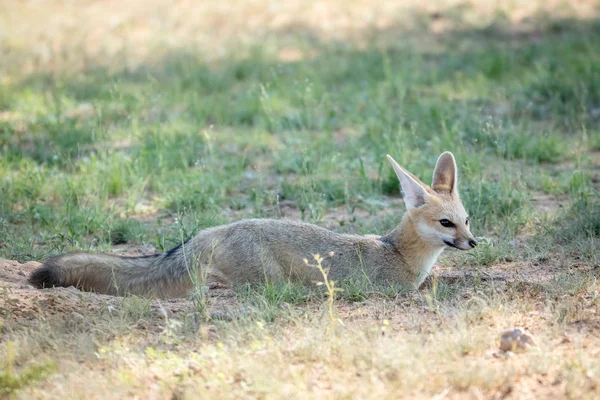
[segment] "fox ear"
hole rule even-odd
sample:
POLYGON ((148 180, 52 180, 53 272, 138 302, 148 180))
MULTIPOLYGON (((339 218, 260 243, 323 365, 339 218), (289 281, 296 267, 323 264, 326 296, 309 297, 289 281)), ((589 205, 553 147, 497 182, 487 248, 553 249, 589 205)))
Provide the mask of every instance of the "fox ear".
POLYGON ((429 196, 423 184, 413 175, 398 165, 398 163, 388 154, 387 158, 390 162, 400 182, 400 184, 404 193, 404 199, 407 209, 418 208, 425 204, 429 196))
POLYGON ((457 174, 457 168, 455 158, 451 152, 444 152, 439 157, 436 164, 433 175, 432 189, 437 192, 445 191, 453 194, 458 195, 457 174))

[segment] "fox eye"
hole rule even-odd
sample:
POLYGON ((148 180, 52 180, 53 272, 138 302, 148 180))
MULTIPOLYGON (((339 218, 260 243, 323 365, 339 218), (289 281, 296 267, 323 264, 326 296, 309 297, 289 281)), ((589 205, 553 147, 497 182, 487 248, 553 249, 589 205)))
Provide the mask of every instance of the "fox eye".
POLYGON ((469 224, 469 220, 467 217, 465 224, 468 225, 469 224))
POLYGON ((454 223, 453 223, 447 219, 442 219, 439 221, 442 226, 450 228, 455 226, 454 223))

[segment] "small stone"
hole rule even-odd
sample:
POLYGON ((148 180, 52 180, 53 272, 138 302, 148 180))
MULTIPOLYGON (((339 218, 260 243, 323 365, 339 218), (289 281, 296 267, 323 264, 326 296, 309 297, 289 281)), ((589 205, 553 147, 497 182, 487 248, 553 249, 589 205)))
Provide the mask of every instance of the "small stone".
POLYGON ((16 273, 21 276, 26 276, 26 273, 24 271, 20 270, 16 273))
POLYGON ((535 341, 530 333, 526 332, 524 328, 513 328, 505 331, 501 334, 500 343, 500 350, 507 352, 523 351, 530 347, 535 346, 535 341))

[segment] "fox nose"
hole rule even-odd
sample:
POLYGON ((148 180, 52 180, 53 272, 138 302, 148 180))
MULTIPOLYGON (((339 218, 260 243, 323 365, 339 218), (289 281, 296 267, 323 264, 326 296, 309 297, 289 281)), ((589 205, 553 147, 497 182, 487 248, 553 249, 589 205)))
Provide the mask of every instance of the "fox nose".
POLYGON ((474 239, 470 239, 468 243, 471 247, 471 248, 475 248, 477 245, 477 241, 474 239))

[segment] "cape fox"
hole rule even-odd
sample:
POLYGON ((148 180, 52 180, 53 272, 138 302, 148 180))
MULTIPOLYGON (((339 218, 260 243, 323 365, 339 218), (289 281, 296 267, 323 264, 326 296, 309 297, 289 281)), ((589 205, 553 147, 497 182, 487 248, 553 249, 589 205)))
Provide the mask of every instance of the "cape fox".
POLYGON ((329 269, 329 277, 334 280, 353 278, 366 278, 375 283, 394 283, 413 288, 419 287, 428 274, 440 253, 448 246, 468 251, 477 244, 469 228, 468 216, 460 200, 457 185, 457 167, 453 154, 445 151, 437 160, 431 187, 397 164, 391 156, 387 156, 400 182, 407 210, 398 226, 385 236, 339 234, 315 225, 287 220, 249 219, 204 230, 184 243, 162 254, 139 257, 123 257, 107 254, 75 253, 58 256, 48 260, 30 276, 30 283, 39 288, 72 285, 84 290, 114 295, 132 294, 157 297, 172 297, 183 296, 189 291, 200 276, 210 282, 228 285, 269 280, 274 281, 292 280, 307 283, 319 280, 321 272, 304 262, 315 254, 326 255, 323 266, 329 269))

